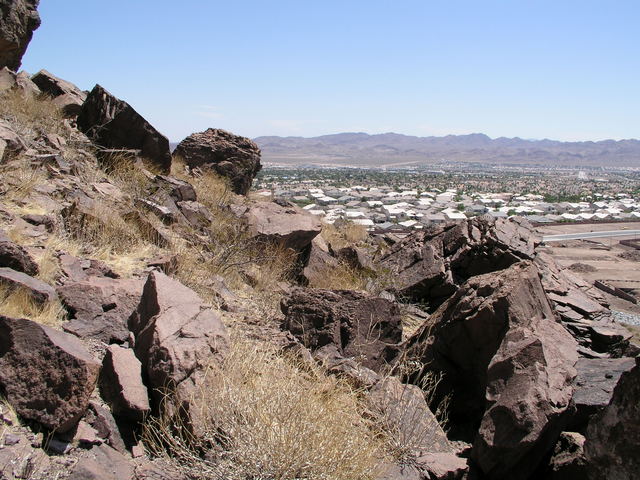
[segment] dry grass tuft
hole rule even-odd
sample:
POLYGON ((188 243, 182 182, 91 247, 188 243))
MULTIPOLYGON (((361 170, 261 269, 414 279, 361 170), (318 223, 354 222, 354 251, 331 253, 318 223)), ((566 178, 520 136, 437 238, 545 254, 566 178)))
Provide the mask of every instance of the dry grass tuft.
POLYGON ((337 250, 349 246, 354 246, 366 240, 370 236, 366 228, 367 227, 350 222, 345 222, 341 225, 329 224, 323 224, 321 235, 327 243, 331 245, 334 250, 337 250))
POLYGON ((357 394, 345 383, 325 375, 320 369, 304 365, 269 346, 238 340, 224 365, 210 367, 206 384, 195 400, 201 410, 207 437, 197 445, 177 435, 167 419, 147 423, 144 436, 147 447, 156 455, 169 455, 191 478, 208 479, 268 479, 279 480, 312 479, 353 480, 375 478, 382 457, 381 442, 373 433, 363 414, 363 407, 357 394))
POLYGON ((344 263, 340 262, 337 266, 324 269, 321 275, 315 275, 308 286, 314 288, 329 289, 354 290, 364 291, 367 289, 369 278, 361 272, 350 267, 344 263))
POLYGON ((197 200, 204 205, 215 215, 215 212, 228 205, 231 201, 237 197, 233 192, 230 183, 228 179, 217 174, 209 168, 198 169, 195 174, 187 167, 186 163, 182 157, 174 155, 172 159, 171 175, 193 185, 197 192, 197 200))
POLYGON ((54 301, 41 305, 35 303, 28 292, 23 289, 17 288, 8 288, 7 286, 0 284, 0 314, 10 317, 17 318, 27 318, 38 323, 52 327, 57 327, 66 319, 66 313, 62 304, 58 301, 54 301))
POLYGON ((48 98, 39 98, 23 94, 17 90, 9 90, 0 95, 0 117, 10 123, 19 135, 26 141, 33 140, 44 133, 55 133, 68 140, 70 131, 65 127, 61 110, 48 98))

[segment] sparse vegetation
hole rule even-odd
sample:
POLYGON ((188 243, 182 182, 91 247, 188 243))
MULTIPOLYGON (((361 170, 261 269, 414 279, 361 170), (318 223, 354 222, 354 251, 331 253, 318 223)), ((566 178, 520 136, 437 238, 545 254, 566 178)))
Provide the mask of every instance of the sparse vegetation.
POLYGON ((195 479, 269 479, 278 480, 313 479, 353 480, 374 478, 384 454, 382 441, 376 433, 375 426, 365 419, 364 408, 358 394, 345 383, 325 374, 317 367, 302 363, 265 344, 236 341, 232 352, 222 366, 211 366, 205 386, 195 400, 201 409, 205 424, 198 426, 208 433, 201 443, 193 444, 193 439, 178 435, 168 419, 152 420, 146 425, 145 438, 147 447, 156 455, 168 455, 195 479))
POLYGON ((10 288, 0 283, 0 314, 10 317, 17 318, 27 318, 47 326, 57 327, 63 322, 66 317, 66 312, 60 301, 50 301, 43 305, 39 304, 33 300, 29 293, 22 289, 18 288, 10 288))
POLYGON ((368 238, 368 234, 367 230, 364 226, 356 224, 352 222, 345 222, 338 226, 334 224, 323 224, 321 235, 327 243, 331 245, 334 251, 347 246, 352 246, 368 238))

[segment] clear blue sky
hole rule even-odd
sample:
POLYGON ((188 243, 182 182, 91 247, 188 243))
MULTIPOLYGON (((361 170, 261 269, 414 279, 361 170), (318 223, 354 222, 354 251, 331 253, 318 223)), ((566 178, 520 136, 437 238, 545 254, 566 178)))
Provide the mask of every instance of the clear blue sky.
POLYGON ((394 132, 424 136, 480 132, 495 136, 573 140, 640 137, 640 0, 339 0, 232 0, 40 0, 41 27, 36 32, 23 61, 23 68, 33 73, 43 67, 87 90, 97 83, 127 101, 173 141, 209 127, 220 127, 245 136, 276 135, 312 136, 343 131, 394 132))

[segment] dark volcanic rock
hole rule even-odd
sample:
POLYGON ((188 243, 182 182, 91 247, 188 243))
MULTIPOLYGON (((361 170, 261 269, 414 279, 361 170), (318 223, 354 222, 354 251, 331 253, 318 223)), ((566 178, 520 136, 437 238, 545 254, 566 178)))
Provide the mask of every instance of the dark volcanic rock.
POLYGON ((72 336, 25 319, 16 319, 0 316, 0 383, 9 402, 21 416, 37 421, 48 428, 63 432, 73 427, 86 410, 97 381, 100 365, 85 349, 81 342, 72 336))
POLYGON ((521 262, 503 271, 471 278, 431 316, 430 320, 407 342, 409 360, 416 359, 429 371, 445 376, 435 392, 437 400, 451 394, 450 415, 451 425, 468 438, 479 428, 473 447, 473 457, 488 478, 527 478, 522 472, 530 472, 554 444, 561 427, 573 393, 572 382, 576 374, 577 344, 568 332, 557 322, 540 282, 537 268, 529 262, 521 262))
POLYGON ((379 371, 398 354, 402 333, 400 310, 397 304, 384 299, 353 291, 298 288, 281 301, 281 308, 285 316, 283 327, 290 331, 308 348, 314 351, 327 345, 335 345, 342 357, 353 357, 362 365, 375 371, 379 371))
POLYGON ((33 31, 37 29, 40 25, 40 18, 37 11, 39 0, 0 0, 0 68, 6 67, 17 72, 21 65, 21 60, 33 35, 33 31))
POLYGON ((68 116, 76 116, 80 113, 83 104, 86 99, 87 94, 72 83, 57 77, 43 69, 30 78, 39 88, 44 93, 52 97, 55 104, 68 116))
POLYGON ((174 153, 182 157, 190 167, 208 166, 220 175, 229 178, 234 193, 247 195, 255 176, 261 170, 260 157, 260 150, 254 142, 247 138, 235 135, 223 130, 210 128, 203 132, 195 133, 184 139, 176 148, 174 153))
POLYGON ((7 267, 31 276, 37 275, 38 271, 38 267, 26 250, 13 242, 0 229, 0 267, 7 267))
POLYGON ((87 97, 77 120, 79 129, 89 136, 97 145, 110 149, 132 149, 139 150, 142 156, 164 172, 169 173, 171 165, 171 156, 168 139, 161 134, 127 103, 116 98, 99 85, 96 85, 87 97))
POLYGON ((618 383, 614 390, 610 404, 590 421, 585 438, 585 453, 589 466, 588 475, 591 480, 602 479, 629 480, 636 479, 640 470, 640 458, 637 453, 640 449, 640 357, 638 357, 634 368, 622 374, 618 383))
POLYGON ((497 219, 487 216, 482 216, 460 223, 441 226, 414 233, 394 245, 379 261, 381 267, 387 269, 395 275, 397 280, 395 290, 401 295, 417 301, 426 301, 433 310, 455 291, 459 285, 472 276, 502 270, 519 261, 533 258, 535 254, 534 249, 539 239, 525 220, 518 221, 497 219))

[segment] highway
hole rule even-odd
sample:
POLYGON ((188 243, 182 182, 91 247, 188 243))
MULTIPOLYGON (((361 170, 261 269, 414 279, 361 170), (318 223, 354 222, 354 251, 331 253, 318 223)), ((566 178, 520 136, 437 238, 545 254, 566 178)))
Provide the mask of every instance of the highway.
POLYGON ((615 230, 613 231, 587 232, 566 234, 550 235, 543 236, 543 243, 563 241, 583 239, 600 238, 623 237, 640 237, 640 230, 615 230))

